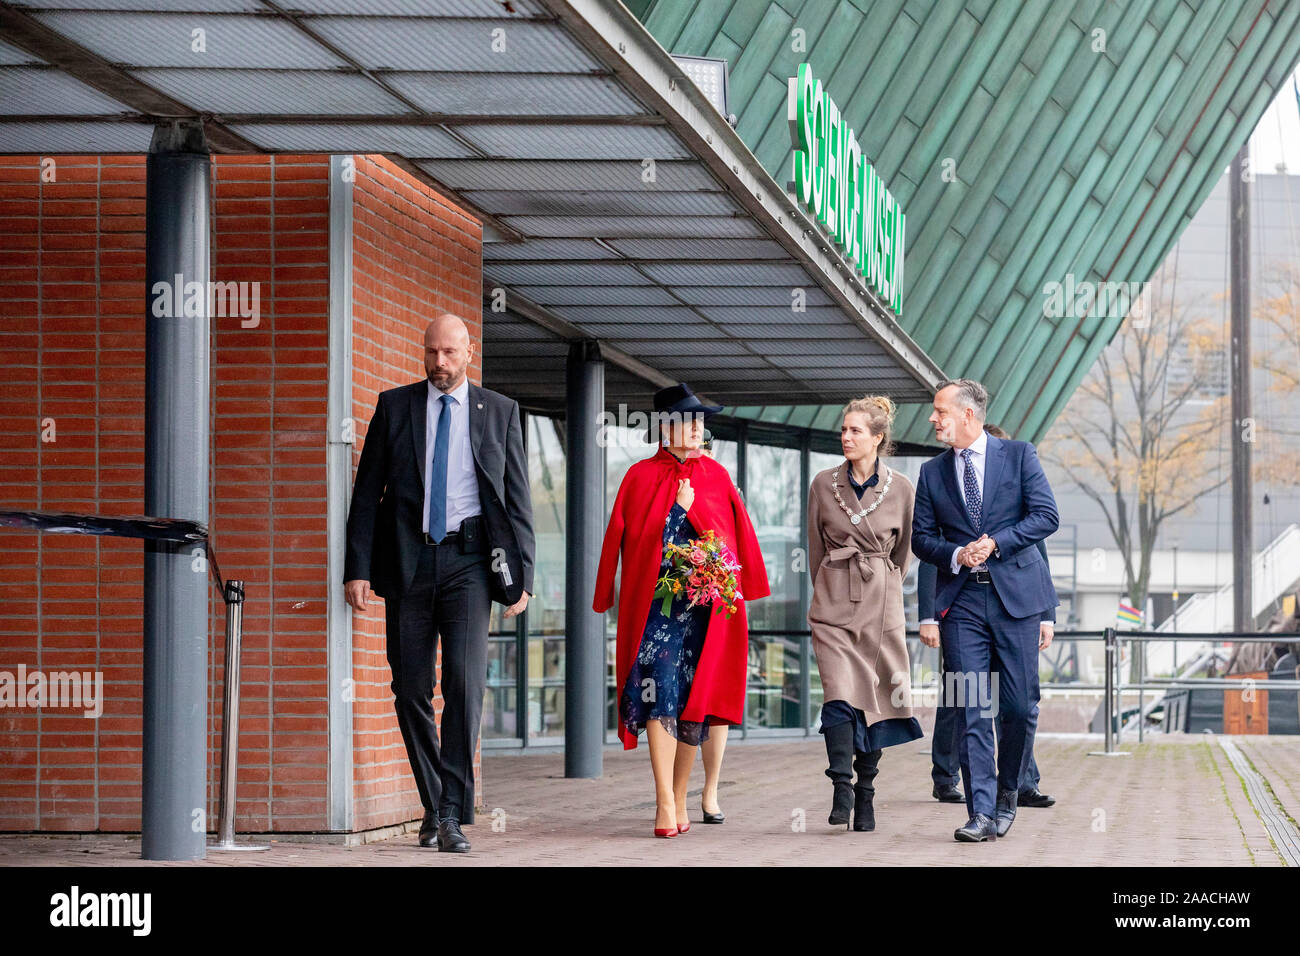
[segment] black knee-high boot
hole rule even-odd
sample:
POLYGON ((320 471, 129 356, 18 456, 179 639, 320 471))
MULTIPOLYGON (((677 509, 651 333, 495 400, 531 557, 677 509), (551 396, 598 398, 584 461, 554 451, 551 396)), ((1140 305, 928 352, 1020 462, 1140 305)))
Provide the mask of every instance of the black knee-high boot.
POLYGON ((854 768, 857 773, 857 781, 854 786, 854 802, 853 831, 872 831, 875 827, 874 808, 873 804, 874 792, 873 781, 878 772, 878 764, 882 754, 882 750, 876 750, 869 753, 855 753, 854 768))
POLYGON ((854 734, 852 722, 846 722, 823 729, 829 765, 826 774, 833 782, 834 790, 833 805, 827 821, 831 825, 849 825, 853 800, 852 771, 854 734))

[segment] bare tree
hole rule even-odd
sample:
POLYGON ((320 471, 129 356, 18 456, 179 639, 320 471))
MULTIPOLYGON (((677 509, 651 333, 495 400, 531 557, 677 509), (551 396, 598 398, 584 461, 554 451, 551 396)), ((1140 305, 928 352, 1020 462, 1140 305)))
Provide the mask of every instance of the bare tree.
POLYGON ((1109 346, 1102 353, 1054 426, 1052 438, 1044 442, 1043 457, 1058 466, 1069 481, 1100 507, 1123 563, 1124 586, 1129 602, 1140 610, 1146 603, 1151 572, 1151 558, 1162 524, 1231 479, 1218 451, 1226 438, 1228 403, 1222 384, 1225 356, 1222 330, 1185 307, 1130 314, 1109 346))
MULTIPOLYGON (((1271 407, 1270 398, 1274 398, 1282 409, 1290 407, 1300 390, 1300 264, 1290 262, 1275 267, 1266 274, 1264 285, 1274 294, 1262 299, 1252 310, 1266 347, 1255 349, 1254 366, 1268 372, 1271 378, 1262 402, 1266 413, 1271 407)), ((1300 426, 1287 414, 1265 415, 1265 427, 1260 430, 1255 458, 1257 479, 1272 485, 1295 485, 1300 482, 1300 426)))

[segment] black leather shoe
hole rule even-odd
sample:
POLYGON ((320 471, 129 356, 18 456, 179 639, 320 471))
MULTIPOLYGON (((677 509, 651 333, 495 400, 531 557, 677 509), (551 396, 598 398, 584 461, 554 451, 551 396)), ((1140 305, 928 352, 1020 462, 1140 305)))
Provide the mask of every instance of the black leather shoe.
POLYGON ((418 842, 421 847, 434 847, 437 843, 437 834, 439 823, 439 818, 437 812, 426 810, 423 819, 419 832, 418 842))
POLYGON ((996 826, 993 820, 984 814, 975 814, 965 825, 954 832, 954 838, 960 842, 980 842, 996 840, 996 826))
POLYGON ((1019 790, 1017 801, 1019 806, 1039 808, 1052 807, 1056 801, 1054 797, 1044 794, 1035 787, 1028 789, 1019 790))
POLYGON ((444 852, 466 853, 470 851, 471 845, 462 832, 459 821, 453 817, 439 822, 437 832, 437 843, 439 851, 444 852))
POLYGON ((1005 836, 1014 822, 1017 806, 1017 792, 1013 790, 1003 790, 998 793, 996 805, 996 832, 999 837, 1005 836))
POLYGON ((718 813, 712 813, 705 811, 701 804, 702 822, 706 824, 723 824, 725 821, 725 815, 720 809, 718 813))
POLYGON ((941 803, 965 803, 965 798, 961 790, 955 785, 950 784, 942 785, 936 784, 932 791, 932 796, 941 803))

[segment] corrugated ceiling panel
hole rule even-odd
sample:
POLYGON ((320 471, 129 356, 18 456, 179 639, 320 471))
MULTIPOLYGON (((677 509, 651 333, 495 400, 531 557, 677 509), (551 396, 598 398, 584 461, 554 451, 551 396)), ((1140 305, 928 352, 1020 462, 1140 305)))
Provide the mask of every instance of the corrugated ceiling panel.
POLYGON ((586 328, 597 323, 606 323, 612 326, 641 323, 686 324, 707 324, 706 320, 691 310, 675 303, 670 306, 627 307, 620 309, 615 313, 605 308, 577 306, 567 307, 563 313, 565 318, 586 328))
POLYGON ((533 216, 505 217, 506 224, 528 236, 555 237, 606 238, 654 236, 659 237, 680 235, 684 232, 694 236, 711 236, 731 238, 756 237, 763 234, 763 229, 751 219, 723 217, 687 218, 681 217, 587 217, 577 216, 555 217, 533 216))
POLYGON ((519 294, 536 303, 549 306, 576 305, 631 306, 673 305, 678 303, 664 290, 657 286, 617 286, 560 288, 541 286, 531 287, 516 287, 519 294))
POLYGON ((551 23, 523 20, 508 22, 495 19, 394 19, 349 16, 345 17, 309 17, 303 22, 369 70, 418 70, 422 71, 586 73, 602 70, 601 64, 584 51, 563 28, 551 23))
POLYGON ((361 74, 326 71, 252 71, 221 69, 149 69, 134 71, 134 75, 144 82, 200 111, 217 113, 280 114, 399 114, 411 112, 409 107, 361 74))
POLYGON ((347 65, 285 20, 264 17, 222 14, 170 13, 96 13, 76 12, 37 12, 32 15, 47 26, 114 63, 135 67, 174 67, 302 69, 334 69, 347 65), (202 30, 202 52, 192 48, 198 43, 195 30, 202 30))
MULTIPOLYGON (((491 156, 513 159, 553 159, 584 160, 593 154, 608 159, 686 159, 692 155, 674 134, 664 127, 601 125, 544 125, 485 124, 457 126, 457 133, 491 156)), ((569 186, 583 186, 578 162, 574 163, 569 186)))
POLYGON ((28 64, 39 64, 44 62, 38 57, 18 47, 0 41, 0 66, 28 64))
POLYGON ((530 241, 518 243, 506 242, 485 242, 482 247, 485 261, 513 261, 539 259, 596 259, 617 258, 614 252, 593 241, 577 239, 535 239, 530 241))
POLYGON ((702 307, 701 311, 714 321, 736 323, 759 323, 796 328, 801 325, 816 324, 843 325, 849 329, 848 316, 837 306, 829 305, 819 306, 811 305, 801 312, 793 313, 786 302, 768 308, 713 306, 702 307))
MULTIPOLYGON (((483 159, 422 162, 418 165, 440 181, 455 189, 514 189, 524 191, 580 188, 607 190, 644 189, 647 170, 639 157, 633 160, 587 161, 576 164, 570 161, 525 160, 508 162, 483 159)), ((659 189, 673 190, 720 189, 719 184, 699 163, 692 161, 656 161, 653 171, 655 184, 659 189)))
POLYGON ((90 114, 113 115, 129 111, 126 106, 54 68, 7 67, 0 70, 0 114, 21 116, 34 115, 75 115, 90 114))
POLYGON ((698 239, 686 237, 668 239, 624 239, 612 240, 610 244, 629 257, 641 259, 669 258, 712 259, 736 259, 759 258, 786 259, 790 255, 779 243, 769 239, 748 240, 710 239, 698 239))
MULTIPOLYGON (((550 13, 536 0, 510 0, 511 13, 500 0, 363 0, 293 0, 293 8, 310 13, 327 13, 347 15, 392 15, 396 16, 498 18, 506 21, 531 17, 549 17, 550 13)), ((126 3, 132 0, 119 0, 126 3)))
POLYGON ((646 265, 645 270, 656 279, 667 284, 737 286, 780 286, 787 290, 786 301, 789 301, 788 289, 798 287, 802 288, 813 285, 813 281, 801 267, 792 263, 758 264, 696 264, 646 265))
MULTIPOLYGON (((716 306, 763 306, 778 309, 784 309, 793 321, 801 321, 801 314, 791 310, 792 296, 789 287, 749 287, 677 286, 674 291, 686 302, 693 305, 716 306)), ((808 306, 830 305, 831 301, 828 295, 819 288, 802 289, 808 306)))
POLYGON ((463 194, 475 205, 495 215, 575 215, 618 216, 623 215, 722 216, 739 215, 741 211, 738 205, 724 193, 675 192, 636 190, 623 192, 570 190, 557 192, 487 191, 467 191, 463 194))
POLYGON ((552 115, 556 113, 579 115, 615 115, 646 114, 646 110, 611 77, 571 74, 526 74, 507 79, 498 74, 480 73, 433 73, 394 72, 381 74, 382 79, 426 111, 437 113, 478 115, 552 115))
POLYGON ((469 149, 439 128, 426 126, 396 125, 389 126, 328 124, 312 125, 282 124, 247 124, 230 127, 236 132, 267 151, 350 152, 395 152, 407 155, 433 155, 462 156, 472 153, 469 149))
POLYGON ((29 0, 21 5, 25 8, 63 10, 73 9, 84 10, 170 12, 211 12, 264 13, 267 7, 258 0, 29 0))
MULTIPOLYGON (((709 336, 707 332, 692 330, 690 339, 663 335, 659 336, 660 340, 653 344, 656 357, 662 357, 670 363, 681 357, 701 357, 705 358, 729 356, 743 356, 751 358, 761 358, 745 348, 743 343, 713 336, 709 336)), ((618 345, 622 339, 614 339, 614 344, 618 345)), ((643 350, 638 346, 637 351, 643 350)))
POLYGON ((614 262, 595 264, 565 264, 515 262, 511 263, 495 263, 489 266, 492 280, 520 286, 527 285, 650 285, 654 283, 632 266, 614 262))
POLYGON ((147 152, 153 133, 153 126, 133 123, 84 123, 52 122, 30 123, 18 122, 14 123, 0 123, 0 153, 142 153, 147 152))

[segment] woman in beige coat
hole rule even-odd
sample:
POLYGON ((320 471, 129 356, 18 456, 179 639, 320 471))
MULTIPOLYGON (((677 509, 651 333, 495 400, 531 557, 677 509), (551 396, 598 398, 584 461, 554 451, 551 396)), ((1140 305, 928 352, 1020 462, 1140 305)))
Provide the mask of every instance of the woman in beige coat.
POLYGON ((883 748, 921 738, 922 730, 911 709, 909 656, 906 648, 902 580, 908 566, 914 496, 912 483, 882 461, 891 451, 890 433, 894 412, 893 401, 880 395, 851 401, 842 413, 841 442, 846 461, 815 476, 809 488, 809 560, 813 589, 808 617, 824 694, 821 722, 835 795, 828 823, 847 826, 852 806, 854 831, 874 830, 873 783, 883 748))

